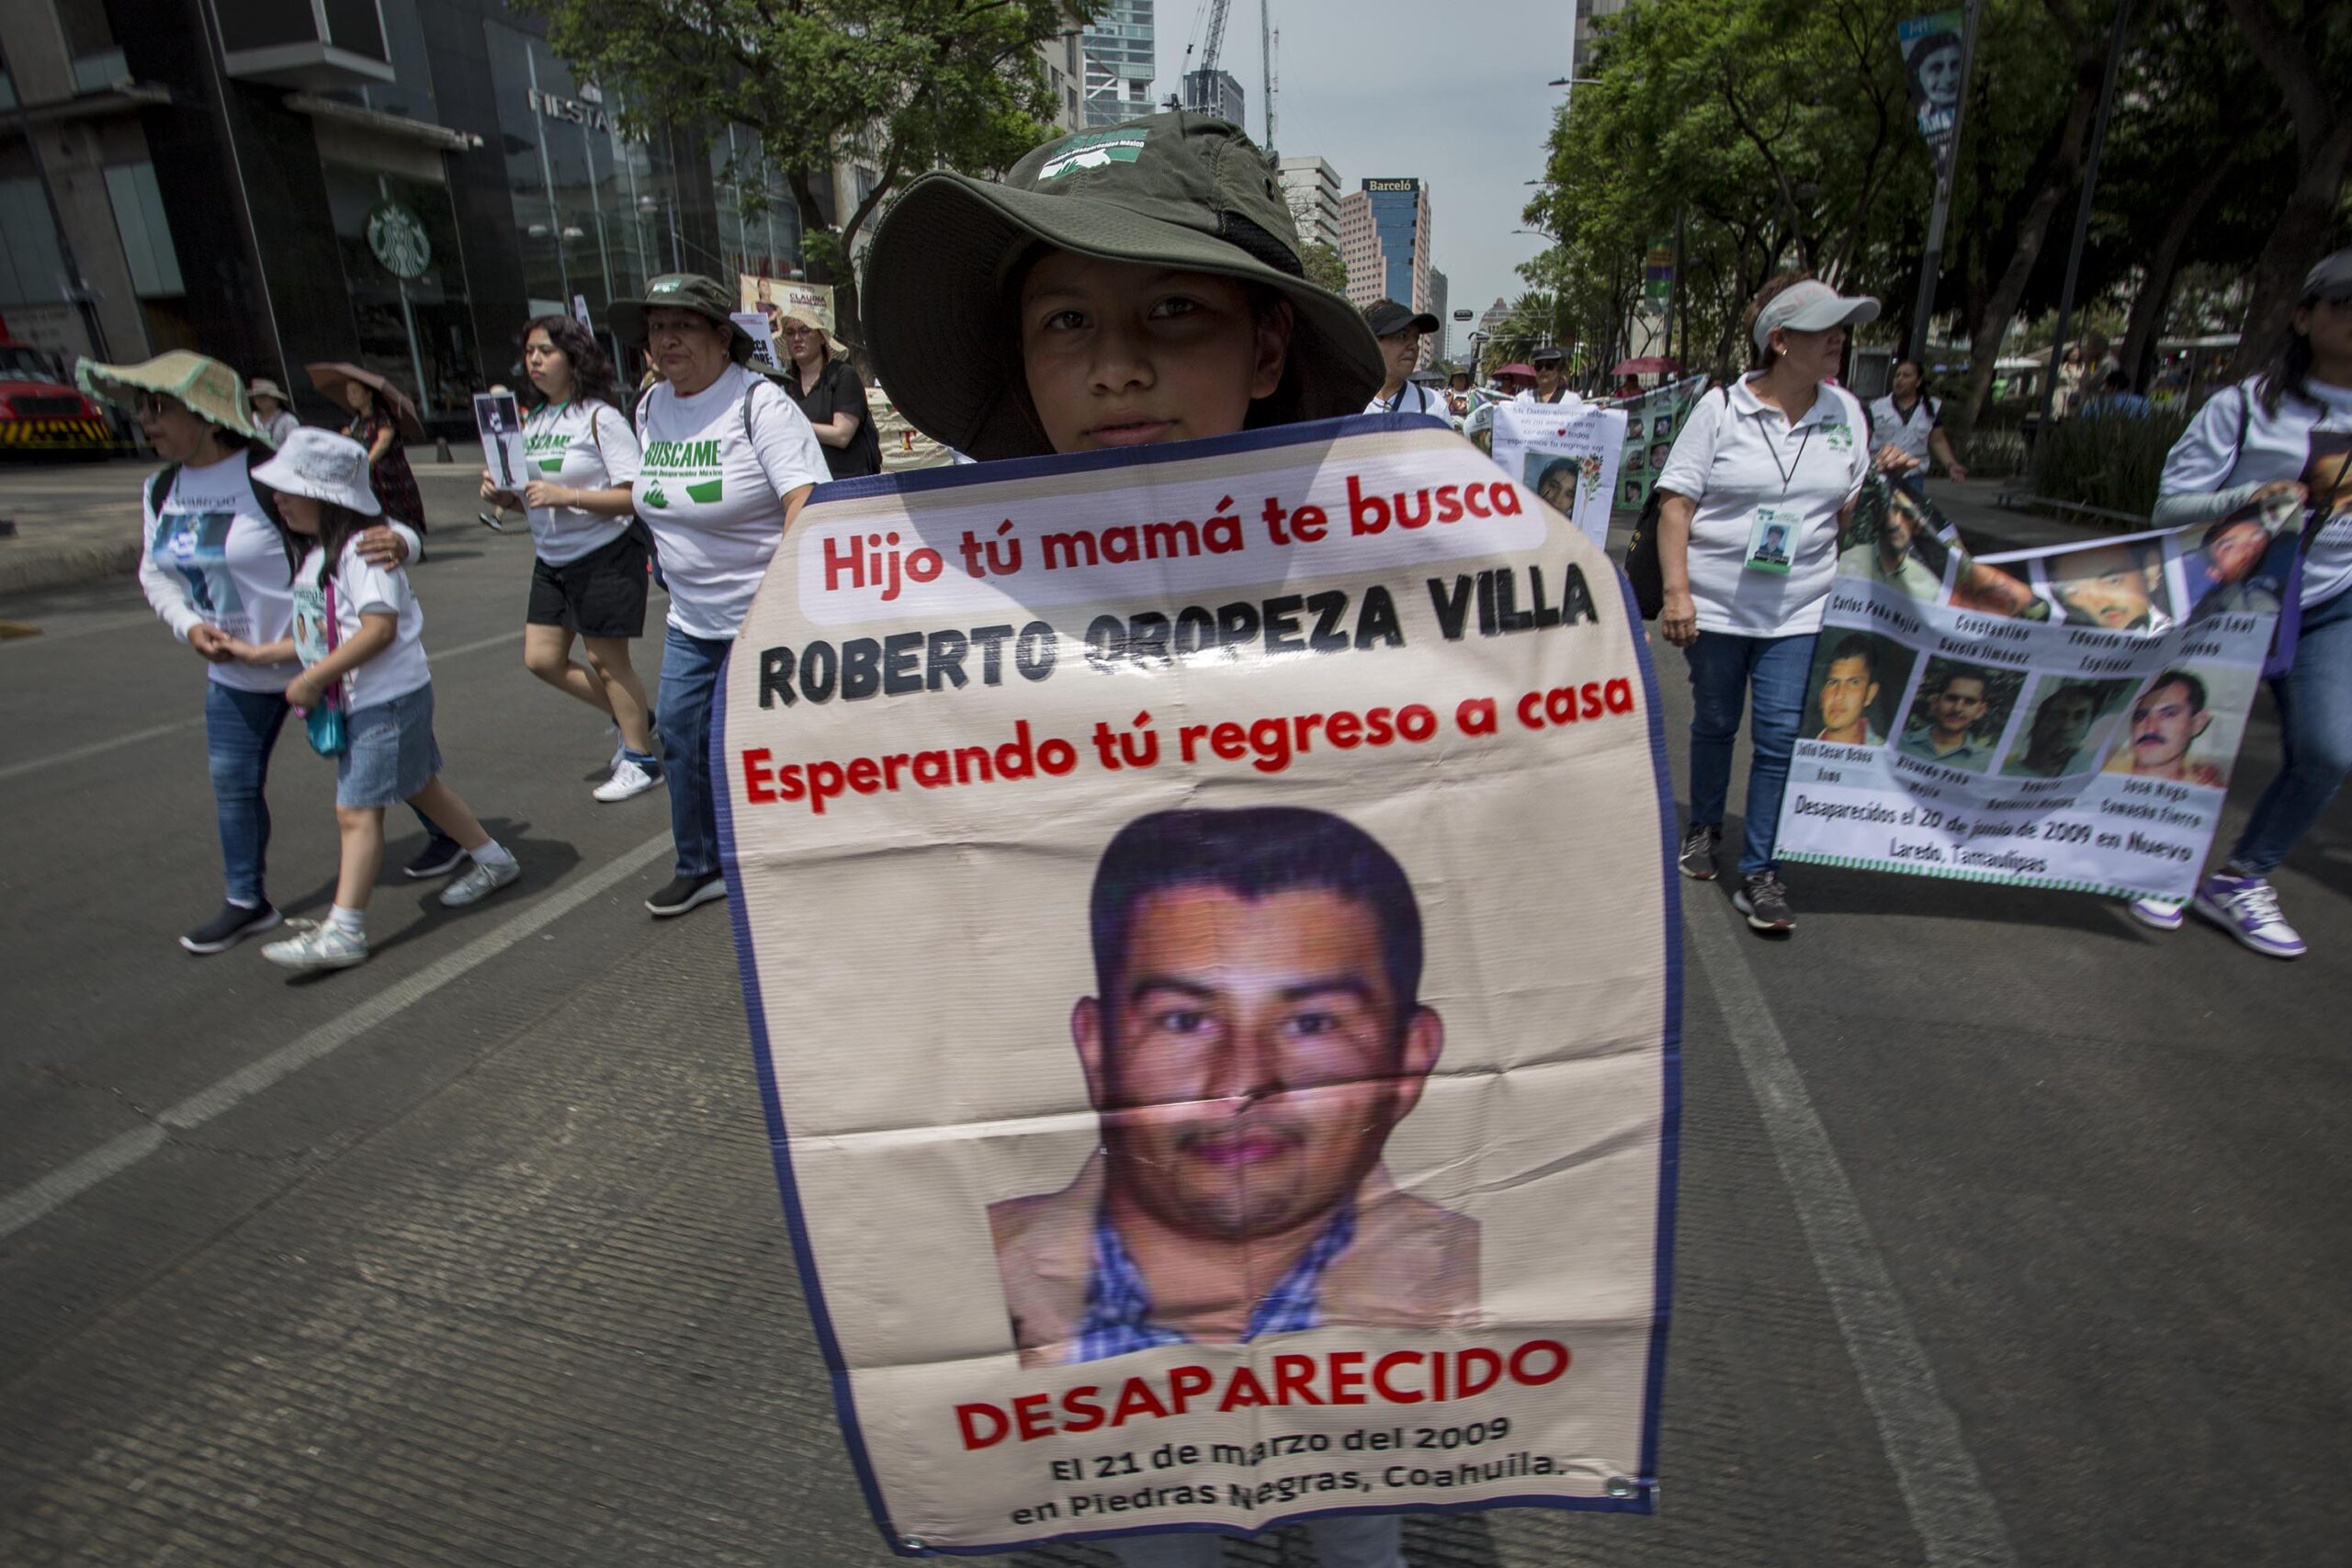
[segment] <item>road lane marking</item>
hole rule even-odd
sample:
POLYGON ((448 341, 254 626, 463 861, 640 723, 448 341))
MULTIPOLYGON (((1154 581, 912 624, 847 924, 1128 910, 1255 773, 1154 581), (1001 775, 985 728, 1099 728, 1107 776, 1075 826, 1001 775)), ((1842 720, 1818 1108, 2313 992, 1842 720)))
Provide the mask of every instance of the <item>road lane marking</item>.
MULTIPOLYGON (((167 734, 201 727, 205 719, 200 716, 123 734, 108 739, 0 767, 0 782, 87 758, 167 734)), ((518 629, 428 654, 431 660, 444 660, 518 640, 525 635, 518 629)))
POLYGON ((665 829, 577 881, 555 890, 503 924, 269 1054, 160 1112, 151 1124, 119 1135, 0 1200, 0 1239, 4 1239, 164 1147, 172 1133, 194 1129, 352 1042, 642 870, 672 847, 665 829))
POLYGON ((1957 1416, 1946 1402, 1850 1184, 1746 956, 1724 900, 1701 897, 1685 901, 1685 929, 1736 1048, 1847 1348, 1930 1568, 2015 1568, 2017 1559, 1998 1509, 1973 1458, 1957 1416))

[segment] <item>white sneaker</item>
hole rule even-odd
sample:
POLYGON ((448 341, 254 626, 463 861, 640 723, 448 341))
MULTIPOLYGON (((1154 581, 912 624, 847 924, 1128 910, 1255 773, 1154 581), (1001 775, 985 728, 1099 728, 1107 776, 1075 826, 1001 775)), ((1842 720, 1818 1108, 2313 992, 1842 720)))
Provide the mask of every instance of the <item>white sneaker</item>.
POLYGON ((476 861, 465 874, 455 880, 440 894, 439 902, 446 907, 458 908, 469 906, 519 879, 521 873, 519 862, 511 857, 493 864, 476 861))
POLYGON ((649 767, 624 755, 616 764, 609 779, 592 791, 593 798, 599 802, 609 803, 627 800, 653 789, 664 781, 659 763, 649 767))
POLYGON ((365 962, 370 954, 365 938, 349 936, 331 923, 322 923, 292 938, 266 944, 261 953, 270 963, 299 972, 348 968, 365 962))
POLYGON ((2155 930, 2170 931, 2179 930, 2183 924, 2188 905, 2186 900, 2149 897, 2132 900, 2128 907, 2128 913, 2139 923, 2155 930))

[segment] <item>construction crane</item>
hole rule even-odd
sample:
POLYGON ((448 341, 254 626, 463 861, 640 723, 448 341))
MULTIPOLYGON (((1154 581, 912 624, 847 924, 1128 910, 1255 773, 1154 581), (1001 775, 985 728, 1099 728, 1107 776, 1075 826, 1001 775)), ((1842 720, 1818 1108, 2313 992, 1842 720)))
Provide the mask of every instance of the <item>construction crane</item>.
MULTIPOLYGON (((1197 73, 1214 73, 1218 69, 1231 0, 1204 0, 1203 9, 1196 13, 1194 36, 1187 44, 1181 83, 1186 90, 1184 100, 1171 94, 1170 107, 1204 107, 1190 89, 1197 73)), ((1264 150, 1270 158, 1273 155, 1275 130, 1275 94, 1277 85, 1274 61, 1280 35, 1271 28, 1271 0, 1261 0, 1261 32, 1265 126, 1264 150)))

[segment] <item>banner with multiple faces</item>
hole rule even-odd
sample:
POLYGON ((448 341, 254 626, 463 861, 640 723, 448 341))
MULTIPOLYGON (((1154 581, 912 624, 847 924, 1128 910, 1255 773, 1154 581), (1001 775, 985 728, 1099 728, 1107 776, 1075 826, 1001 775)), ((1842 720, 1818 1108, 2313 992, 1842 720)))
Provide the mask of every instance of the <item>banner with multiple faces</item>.
POLYGON ((1620 511, 1637 511, 1643 506, 1699 396, 1705 390, 1709 378, 1702 373, 1663 385, 1632 398, 1608 405, 1626 415, 1626 425, 1613 496, 1613 506, 1620 511))
POLYGON ((785 1210, 854 1465, 884 1536, 901 1552, 988 1552, 1069 1537, 1265 1526, 1322 1514, 1514 1505, 1648 1511, 1653 1496, 1671 1240, 1679 976, 1670 794, 1644 630, 1612 563, 1534 488, 1421 418, 1373 415, 1153 447, 927 470, 823 486, 775 557, 725 668, 714 745, 719 814, 747 1009, 785 1210), (1565 917, 1563 880, 1611 890, 1607 921, 1565 917))
POLYGON ((2086 544, 1970 558, 1932 508, 1874 480, 1841 540, 1838 571, 1814 662, 1778 833, 1781 859, 2133 897, 2187 897, 2206 858, 2260 676, 2290 596, 2301 530, 2295 508, 2267 516, 2249 509, 2219 523, 2086 544))

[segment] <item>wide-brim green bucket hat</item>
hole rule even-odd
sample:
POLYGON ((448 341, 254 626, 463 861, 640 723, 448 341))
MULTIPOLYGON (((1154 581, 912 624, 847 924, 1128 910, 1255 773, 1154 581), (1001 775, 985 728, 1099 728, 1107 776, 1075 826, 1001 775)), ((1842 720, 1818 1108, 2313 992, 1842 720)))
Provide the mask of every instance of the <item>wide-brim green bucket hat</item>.
POLYGON ((231 367, 203 355, 183 350, 170 352, 130 366, 104 364, 84 357, 77 360, 74 375, 77 385, 87 395, 135 412, 139 392, 153 392, 174 397, 201 419, 249 439, 262 438, 254 422, 244 379, 231 367))
POLYGON ((730 315, 738 308, 735 293, 718 281, 704 275, 674 274, 653 276, 642 297, 610 301, 606 316, 615 332, 622 338, 640 344, 647 341, 647 314, 654 308, 674 308, 703 315, 730 331, 730 359, 740 364, 751 358, 754 350, 753 339, 730 315))
POLYGON ((1252 427, 1360 413, 1385 375, 1379 346, 1358 311, 1346 299, 1305 280, 1296 230, 1272 164, 1235 125, 1195 114, 1169 112, 1060 139, 1032 151, 999 183, 936 172, 911 182, 878 229, 866 258, 864 321, 875 368, 899 411, 922 432, 976 459, 1043 455, 1053 450, 1028 398, 1012 298, 1017 270, 1041 247, 1060 248, 1095 258, 1227 276, 1269 288, 1294 307, 1295 327, 1282 384, 1251 408, 1252 427))

